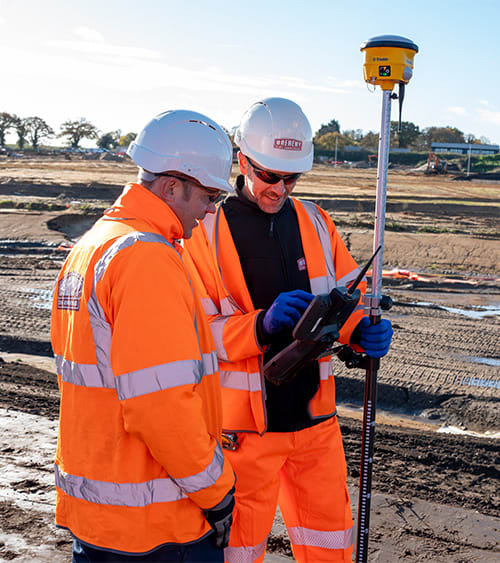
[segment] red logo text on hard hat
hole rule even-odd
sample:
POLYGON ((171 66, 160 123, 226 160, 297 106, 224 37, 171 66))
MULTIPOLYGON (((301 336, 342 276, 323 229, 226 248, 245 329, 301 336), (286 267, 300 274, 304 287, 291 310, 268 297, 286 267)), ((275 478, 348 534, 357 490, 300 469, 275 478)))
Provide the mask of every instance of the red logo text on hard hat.
POLYGON ((302 141, 296 139, 288 138, 278 138, 274 140, 274 148, 283 150, 300 151, 302 150, 302 141))

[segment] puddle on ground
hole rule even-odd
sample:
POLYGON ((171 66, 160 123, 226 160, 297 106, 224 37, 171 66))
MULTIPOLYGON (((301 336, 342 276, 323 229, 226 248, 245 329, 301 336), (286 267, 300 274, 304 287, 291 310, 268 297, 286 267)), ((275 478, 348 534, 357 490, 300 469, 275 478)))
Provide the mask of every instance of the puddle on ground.
POLYGON ((476 363, 484 364, 494 366, 500 366, 500 359, 483 357, 467 356, 466 357, 467 360, 476 363))
POLYGON ((31 293, 30 297, 34 302, 33 307, 40 309, 52 310, 53 290, 34 289, 30 289, 30 293, 31 293))
POLYGON ((419 302, 412 302, 413 305, 420 307, 424 307, 435 308, 448 311, 448 312, 465 316, 474 319, 481 319, 487 316, 500 316, 500 304, 491 306, 474 306, 470 309, 462 309, 460 308, 441 305, 431 302, 417 301, 419 302))
POLYGON ((453 426, 444 425, 436 431, 439 433, 447 433, 451 434, 464 435, 478 437, 484 437, 489 438, 500 439, 500 432, 496 432, 488 431, 482 433, 471 431, 464 430, 457 427, 453 426))
POLYGON ((407 303, 408 296, 413 299, 408 303, 417 307, 430 308, 435 308, 447 311, 451 313, 465 316, 469 318, 477 319, 481 319, 488 316, 492 316, 496 317, 500 316, 500 296, 496 293, 479 293, 463 291, 459 292, 433 291, 403 291, 391 288, 387 293, 397 302, 399 295, 404 296, 403 303, 407 303))
POLYGON ((35 308, 40 309, 51 310, 52 306, 53 294, 53 290, 25 287, 22 286, 15 289, 21 292, 25 292, 33 302, 32 305, 35 308))

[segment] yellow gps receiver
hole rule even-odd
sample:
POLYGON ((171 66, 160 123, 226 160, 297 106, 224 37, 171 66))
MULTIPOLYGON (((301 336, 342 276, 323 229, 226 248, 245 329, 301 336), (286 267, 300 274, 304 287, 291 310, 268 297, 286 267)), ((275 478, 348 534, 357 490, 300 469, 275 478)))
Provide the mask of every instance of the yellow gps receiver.
POLYGON ((392 92, 395 85, 399 84, 399 95, 391 94, 391 98, 399 98, 399 119, 398 132, 401 132, 401 117, 405 88, 413 74, 413 59, 419 48, 412 40, 396 35, 381 35, 369 39, 361 44, 360 50, 364 53, 365 57, 363 67, 365 81, 374 86, 379 85, 383 91, 392 92))
POLYGON ((413 75, 413 60, 414 56, 418 51, 418 46, 410 40, 401 36, 391 35, 381 35, 369 39, 363 43, 360 48, 365 56, 363 68, 364 72, 364 78, 367 83, 380 86, 382 90, 392 90, 395 84, 407 84, 413 75))

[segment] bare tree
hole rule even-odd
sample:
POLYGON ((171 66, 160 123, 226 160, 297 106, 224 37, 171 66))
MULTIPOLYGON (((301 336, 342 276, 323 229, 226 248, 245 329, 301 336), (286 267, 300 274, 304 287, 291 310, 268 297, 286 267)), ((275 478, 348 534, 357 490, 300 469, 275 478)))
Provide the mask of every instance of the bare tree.
POLYGON ((68 136, 72 148, 78 148, 80 141, 85 138, 94 139, 98 137, 99 133, 98 129, 94 125, 84 118, 83 117, 76 121, 68 120, 61 125, 61 130, 59 134, 60 137, 68 136))
POLYGON ((5 143, 5 136, 7 131, 13 128, 15 119, 16 116, 5 112, 0 112, 0 146, 4 147, 5 143))
POLYGON ((49 138, 55 135, 54 131, 42 118, 35 116, 26 118, 27 128, 27 132, 28 138, 34 150, 38 150, 41 139, 45 138, 49 138))

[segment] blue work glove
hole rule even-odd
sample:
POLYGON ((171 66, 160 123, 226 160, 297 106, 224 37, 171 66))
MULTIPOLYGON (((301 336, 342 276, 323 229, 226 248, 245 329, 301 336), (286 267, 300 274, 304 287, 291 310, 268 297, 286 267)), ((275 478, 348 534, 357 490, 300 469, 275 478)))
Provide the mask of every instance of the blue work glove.
POLYGON ((275 300, 265 314, 262 323, 263 330, 268 336, 279 332, 284 329, 293 327, 298 321, 305 310, 315 296, 302 290, 295 290, 293 291, 281 293, 275 300))
POLYGON ((393 330, 391 322, 386 319, 381 319, 379 323, 373 325, 368 317, 363 317, 358 325, 360 333, 360 339, 359 343, 364 349, 367 355, 374 358, 380 358, 386 355, 389 349, 392 340, 393 330))
POLYGON ((214 537, 214 541, 217 548, 222 549, 228 546, 231 526, 232 524, 232 515, 235 503, 234 496, 235 488, 233 487, 227 494, 220 503, 211 509, 207 510, 204 510, 205 517, 215 533, 214 537))

